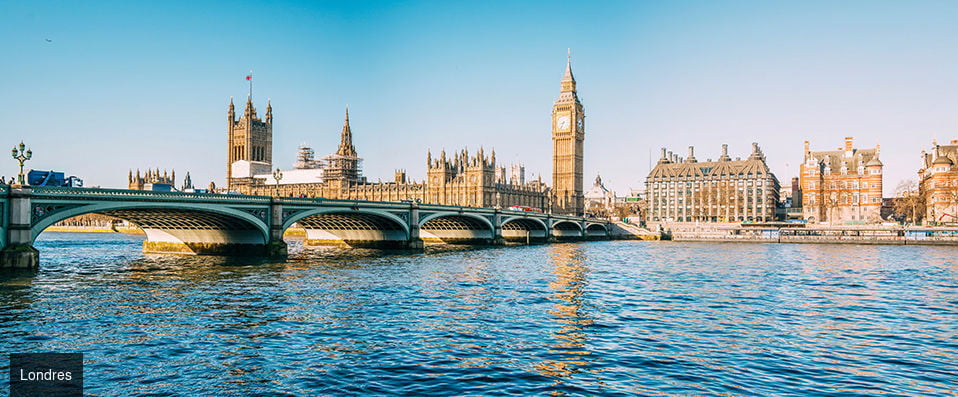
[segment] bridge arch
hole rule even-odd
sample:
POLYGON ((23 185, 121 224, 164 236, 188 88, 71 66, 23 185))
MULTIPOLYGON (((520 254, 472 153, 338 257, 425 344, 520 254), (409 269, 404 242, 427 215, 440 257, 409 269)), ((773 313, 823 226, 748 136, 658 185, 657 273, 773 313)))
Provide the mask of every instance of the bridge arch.
POLYGON ((585 233, 580 223, 568 220, 559 220, 554 222, 551 229, 553 238, 564 240, 575 239, 582 238, 585 233))
POLYGON ((283 221, 283 231, 297 223, 306 230, 306 237, 305 244, 311 246, 325 245, 376 248, 404 248, 408 246, 410 233, 408 224, 405 220, 394 214, 386 211, 372 209, 364 210, 352 210, 340 208, 327 208, 297 212, 283 221))
POLYGON ((585 232, 586 237, 593 238, 604 238, 609 237, 609 233, 608 229, 605 225, 597 223, 593 223, 587 225, 585 232))
POLYGON ((420 219, 420 236, 424 242, 454 244, 492 244, 495 240, 495 227, 489 219, 480 215, 463 212, 437 212, 425 216, 420 219))
POLYGON ((510 222, 514 222, 518 220, 523 220, 534 223, 540 225, 544 229, 549 229, 545 222, 541 219, 535 217, 513 216, 503 219, 502 222, 503 226, 510 222))
POLYGON ((545 222, 537 218, 515 216, 507 218, 502 221, 501 229, 502 237, 506 242, 521 243, 533 243, 546 242, 548 238, 548 228, 545 222))
POLYGON ((63 220, 76 216, 94 213, 116 217, 137 224, 145 233, 144 252, 153 253, 215 254, 262 254, 269 241, 269 227, 264 219, 268 213, 268 209, 254 209, 250 211, 222 206, 206 206, 194 203, 171 203, 101 202, 60 209, 40 203, 34 205, 32 216, 40 218, 31 224, 31 234, 33 241, 48 227, 63 220), (53 212, 43 212, 54 208, 53 212))

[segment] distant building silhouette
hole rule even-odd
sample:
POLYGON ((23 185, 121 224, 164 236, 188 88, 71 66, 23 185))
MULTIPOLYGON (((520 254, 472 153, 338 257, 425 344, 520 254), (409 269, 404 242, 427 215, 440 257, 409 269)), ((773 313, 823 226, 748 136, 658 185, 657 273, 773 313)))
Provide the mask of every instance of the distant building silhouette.
POLYGON ((143 190, 168 191, 175 190, 175 170, 169 173, 165 170, 161 172, 159 169, 149 170, 142 174, 139 169, 134 173, 131 169, 128 173, 128 189, 135 190, 143 190))

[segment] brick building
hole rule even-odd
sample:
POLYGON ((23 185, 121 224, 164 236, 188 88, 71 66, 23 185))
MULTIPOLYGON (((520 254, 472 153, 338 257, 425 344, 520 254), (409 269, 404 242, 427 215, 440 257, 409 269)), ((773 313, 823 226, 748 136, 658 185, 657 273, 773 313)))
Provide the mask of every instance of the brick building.
POLYGON ((929 151, 922 151, 922 168, 918 171, 920 191, 924 192, 925 200, 926 220, 933 222, 958 222, 958 140, 953 140, 947 145, 940 145, 935 141, 929 151))
POLYGON ((852 137, 846 137, 844 147, 829 151, 810 151, 808 140, 804 144, 804 160, 800 167, 800 178, 804 219, 812 223, 819 222, 839 223, 858 222, 872 223, 881 221, 882 193, 882 173, 883 165, 879 158, 880 146, 868 149, 854 149, 852 137))

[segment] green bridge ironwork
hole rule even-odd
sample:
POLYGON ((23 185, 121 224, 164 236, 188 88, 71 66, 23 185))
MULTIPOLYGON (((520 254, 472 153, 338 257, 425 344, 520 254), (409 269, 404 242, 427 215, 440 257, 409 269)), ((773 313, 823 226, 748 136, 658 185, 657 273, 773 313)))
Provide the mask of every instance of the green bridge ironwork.
POLYGON ((295 224, 305 229, 305 245, 338 245, 354 247, 421 249, 425 243, 500 245, 510 242, 529 243, 608 238, 611 226, 605 221, 579 217, 499 209, 421 204, 414 202, 387 202, 314 198, 280 198, 261 196, 140 191, 132 190, 0 185, 0 267, 37 267, 39 254, 33 247, 34 239, 48 227, 71 217, 92 213, 112 216, 134 223, 145 232, 144 251, 155 253, 286 256, 283 233, 295 224))

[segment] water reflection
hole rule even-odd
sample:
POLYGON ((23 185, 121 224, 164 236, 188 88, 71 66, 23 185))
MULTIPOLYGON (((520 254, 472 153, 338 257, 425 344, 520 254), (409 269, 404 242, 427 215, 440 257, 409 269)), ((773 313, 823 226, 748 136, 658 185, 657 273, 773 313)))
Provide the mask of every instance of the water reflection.
POLYGON ((0 276, 0 351, 81 351, 87 354, 85 386, 91 395, 171 394, 192 395, 549 395, 770 395, 849 394, 942 395, 954 390, 958 352, 953 325, 958 308, 958 272, 953 247, 839 247, 808 245, 610 242, 478 249, 432 249, 416 254, 368 250, 302 249, 293 242, 288 260, 260 261, 206 257, 152 257, 140 253, 141 238, 53 235, 40 240, 42 266, 34 275, 0 276))
POLYGON ((568 377, 587 366, 586 357, 592 353, 585 347, 588 339, 585 328, 593 324, 593 320, 590 315, 588 304, 585 300, 589 269, 586 265, 585 254, 580 244, 558 244, 549 247, 549 260, 555 279, 548 284, 554 295, 549 299, 553 301, 552 309, 548 312, 552 320, 558 325, 558 329, 550 334, 556 342, 549 345, 549 356, 545 357, 542 362, 535 365, 536 369, 545 376, 568 377))

